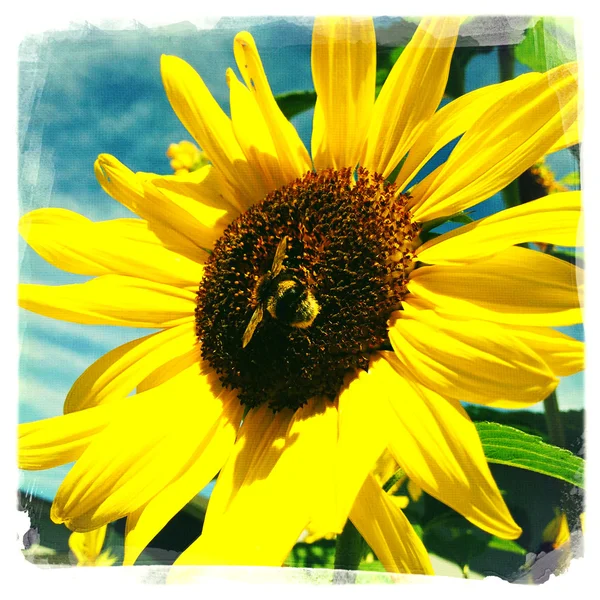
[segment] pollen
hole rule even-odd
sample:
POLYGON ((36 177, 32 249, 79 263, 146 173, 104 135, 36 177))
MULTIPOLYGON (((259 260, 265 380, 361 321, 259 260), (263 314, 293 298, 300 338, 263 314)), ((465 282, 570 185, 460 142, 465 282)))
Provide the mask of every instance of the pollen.
POLYGON ((261 202, 251 207, 226 229, 207 262, 197 295, 196 332, 201 344, 202 356, 217 372, 224 386, 236 389, 241 403, 251 408, 267 403, 275 412, 286 407, 296 409, 315 396, 334 401, 346 375, 368 367, 370 354, 381 349, 390 349, 387 334, 387 321, 391 312, 400 309, 413 261, 412 250, 419 231, 407 207, 408 196, 399 193, 379 175, 360 168, 355 172, 349 169, 312 172, 270 194, 261 202), (264 282, 270 277, 279 243, 285 238, 285 254, 277 275, 277 292, 264 297, 264 282), (257 309, 262 318, 245 348, 241 340, 257 309), (284 316, 297 304, 297 322, 284 316))

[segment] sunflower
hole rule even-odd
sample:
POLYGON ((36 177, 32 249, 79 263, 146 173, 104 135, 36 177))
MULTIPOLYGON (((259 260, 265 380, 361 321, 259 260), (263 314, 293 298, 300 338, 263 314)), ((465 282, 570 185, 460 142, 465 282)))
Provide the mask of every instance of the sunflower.
POLYGON ((575 63, 524 76, 463 95, 439 110, 460 23, 458 18, 423 19, 375 99, 376 43, 373 21, 355 18, 317 18, 313 29, 312 70, 317 96, 310 154, 274 99, 253 37, 245 31, 234 38, 234 56, 243 81, 228 69, 231 118, 222 111, 195 70, 180 58, 163 55, 160 66, 168 100, 211 164, 192 172, 169 176, 132 172, 112 156, 100 155, 94 168, 102 189, 140 217, 95 223, 66 209, 38 209, 21 218, 20 233, 43 258, 63 270, 95 277, 81 285, 20 285, 20 306, 48 317, 80 323, 156 328, 160 331, 118 347, 95 362, 77 380, 66 398, 63 416, 20 425, 20 468, 41 470, 76 461, 57 492, 51 511, 52 520, 84 533, 126 516, 125 565, 133 564, 145 546, 192 497, 218 474, 200 537, 177 559, 176 564, 281 565, 305 528, 315 536, 341 532, 348 517, 389 571, 433 573, 425 547, 375 475, 376 461, 387 451, 416 486, 447 504, 483 530, 510 540, 521 535, 489 471, 478 435, 460 401, 505 408, 524 408, 545 399, 562 377, 582 369, 582 344, 551 328, 581 322, 577 267, 522 245, 527 241, 576 246, 580 203, 579 192, 558 193, 501 212, 425 241, 422 232, 492 196, 547 154, 577 141, 577 80, 575 63), (441 148, 460 137, 447 160, 424 178, 417 174, 441 148))

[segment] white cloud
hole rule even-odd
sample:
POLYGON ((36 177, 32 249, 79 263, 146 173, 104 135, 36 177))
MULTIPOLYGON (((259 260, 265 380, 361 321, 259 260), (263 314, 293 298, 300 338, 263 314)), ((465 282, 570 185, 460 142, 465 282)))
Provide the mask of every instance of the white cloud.
POLYGON ((103 117, 99 122, 99 127, 103 129, 109 129, 115 134, 121 134, 134 128, 140 121, 147 120, 153 111, 154 103, 143 100, 139 100, 132 105, 127 111, 122 113, 116 117, 103 117))
POLYGON ((33 363, 49 363, 51 368, 59 365, 63 368, 68 365, 69 371, 80 373, 88 367, 90 363, 90 352, 83 353, 75 347, 75 348, 52 342, 38 339, 33 340, 30 339, 21 345, 20 364, 33 363))
MULTIPOLYGON (((581 410, 586 408, 584 389, 584 372, 580 372, 570 376, 562 378, 556 391, 559 408, 562 412, 572 410, 581 410)), ((527 409, 533 412, 540 413, 544 413, 544 403, 540 402, 527 409)))
POLYGON ((32 375, 25 376, 21 375, 19 379, 19 393, 20 397, 19 414, 19 421, 26 422, 57 416, 62 414, 64 400, 69 390, 69 386, 57 381, 47 382, 40 378, 32 375))
POLYGON ((36 497, 40 497, 50 501, 53 500, 59 487, 72 465, 71 464, 59 466, 55 468, 41 471, 19 471, 19 488, 26 493, 36 497))
POLYGON ((19 413, 21 420, 27 421, 50 417, 61 414, 64 398, 75 381, 87 367, 111 349, 137 338, 153 331, 134 328, 99 326, 88 326, 64 322, 21 311, 21 318, 19 370, 19 413))
POLYGON ((557 396, 559 407, 561 411, 576 410, 580 410, 585 408, 584 379, 584 373, 580 372, 569 377, 562 378, 557 391, 557 396))

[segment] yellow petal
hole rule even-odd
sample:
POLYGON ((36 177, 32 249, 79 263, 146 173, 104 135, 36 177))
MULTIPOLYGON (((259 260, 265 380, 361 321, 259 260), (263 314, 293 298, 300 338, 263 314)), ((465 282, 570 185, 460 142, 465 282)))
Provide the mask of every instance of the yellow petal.
POLYGON ((200 352, 193 324, 189 323, 150 335, 127 343, 109 352, 96 361, 75 381, 66 398, 64 408, 65 413, 77 411, 108 402, 125 398, 145 378, 165 363, 187 354, 192 354, 199 365, 201 361, 200 352))
POLYGON ((325 117, 322 105, 318 96, 316 99, 313 115, 313 119, 311 143, 312 154, 316 154, 316 148, 320 148, 324 146, 326 138, 325 117))
POLYGON ((407 486, 407 488, 410 498, 413 502, 417 502, 420 498, 422 494, 421 488, 413 481, 409 479, 407 486))
POLYGON ((419 268, 412 272, 409 287, 411 293, 434 304, 438 312, 510 324, 544 326, 556 326, 576 324, 582 321, 580 302, 583 271, 575 266, 551 256, 521 247, 511 247, 485 260, 456 266, 435 266, 419 268))
POLYGON ((175 56, 161 55, 161 72, 166 93, 174 112, 205 153, 213 165, 220 171, 231 186, 240 191, 250 204, 259 200, 265 195, 266 191, 250 166, 234 134, 231 121, 219 106, 197 72, 186 62, 175 56))
POLYGON ((578 117, 553 146, 548 150, 546 154, 550 154, 574 145, 580 143, 580 125, 581 113, 578 117))
POLYGON ((539 73, 527 73, 513 80, 481 88, 463 95, 443 107, 433 115, 419 132, 399 173, 395 182, 401 192, 405 188, 424 165, 442 148, 469 129, 493 103, 523 84, 529 81, 544 76, 539 73))
POLYGON ((431 240, 419 247, 415 252, 417 259, 425 263, 443 265, 459 264, 483 259, 516 244, 527 242, 540 242, 564 246, 579 246, 584 245, 580 237, 581 201, 580 192, 573 191, 555 194, 501 211, 491 216, 460 227, 431 240))
POLYGON ((421 222, 456 213, 470 207, 500 191, 548 151, 577 117, 577 88, 576 63, 558 67, 546 73, 541 79, 535 78, 526 85, 503 97, 485 112, 463 136, 434 180, 420 183, 410 191, 414 199, 413 216, 421 222))
POLYGON ((371 119, 375 95, 376 48, 375 31, 372 19, 349 17, 317 17, 314 22, 312 41, 312 70, 314 85, 322 112, 313 125, 312 155, 316 169, 353 167, 357 164, 371 119), (315 125, 321 129, 317 132, 315 125))
POLYGON ((325 481, 321 484, 323 488, 328 485, 334 484, 331 512, 326 506, 320 507, 320 515, 313 514, 311 522, 312 532, 323 534, 334 532, 341 532, 355 498, 365 478, 376 466, 378 458, 382 455, 392 434, 389 429, 387 416, 389 409, 382 386, 387 385, 387 381, 381 379, 374 360, 367 371, 359 370, 340 390, 337 408, 337 444, 329 453, 329 457, 332 462, 332 468, 322 470, 325 481))
MULTIPOLYGON (((162 193, 169 200, 186 213, 200 225, 195 225, 196 230, 193 236, 202 238, 196 241, 206 247, 211 248, 214 243, 222 234, 225 228, 246 209, 246 205, 217 169, 209 164, 192 172, 176 175, 158 175, 151 173, 136 173, 138 178, 150 183, 162 193)), ((166 206, 163 199, 156 200, 166 206)))
POLYGON ((409 506, 410 501, 408 496, 396 496, 387 494, 388 497, 398 509, 403 510, 409 506))
POLYGON ((272 191, 287 183, 284 177, 268 127, 258 106, 254 95, 237 78, 232 70, 228 69, 226 77, 230 90, 230 100, 232 120, 234 133, 250 165, 262 180, 262 184, 265 190, 272 191))
POLYGON ((123 566, 133 565, 143 550, 156 535, 200 490, 204 488, 223 466, 233 448, 235 438, 242 416, 242 406, 237 400, 237 394, 231 390, 223 394, 223 412, 206 438, 196 452, 197 460, 191 459, 189 468, 182 473, 148 502, 128 516, 125 534, 125 554, 123 566))
POLYGON ((33 422, 19 424, 18 445, 18 464, 20 469, 33 470, 48 469, 77 460, 89 445, 103 429, 107 426, 114 414, 114 408, 106 405, 67 415, 54 417, 33 422))
MULTIPOLYGON (((190 251, 190 247, 186 245, 179 247, 171 241, 167 242, 159 237, 152 229, 150 224, 146 220, 136 217, 124 218, 116 220, 95 222, 94 225, 101 234, 106 229, 107 231, 113 228, 113 223, 118 222, 119 228, 119 232, 125 239, 142 244, 160 244, 169 250, 176 253, 187 257, 186 251, 190 251)), ((196 248, 195 260, 198 253, 196 248)), ((63 210, 61 209, 51 209, 54 210, 63 210)))
POLYGON ((176 561, 175 565, 243 565, 280 566, 311 518, 323 506, 331 506, 332 484, 321 487, 328 482, 322 474, 325 470, 332 471, 327 452, 335 447, 337 409, 331 404, 324 405, 311 401, 294 413, 286 409, 274 414, 265 406, 251 411, 245 418, 232 454, 220 474, 209 503, 202 534, 176 561))
POLYGON ((371 124, 361 164, 369 170, 381 173, 385 178, 392 172, 416 139, 420 130, 435 112, 442 98, 447 81, 452 54, 455 46, 460 22, 459 18, 435 18, 423 20, 391 71, 376 101, 371 124))
MULTIPOLYGON (((173 378, 186 369, 200 362, 200 347, 195 348, 165 362, 154 370, 137 385, 137 392, 140 393, 158 386, 173 378)), ((201 371, 206 372, 209 368, 208 363, 203 363, 201 371)))
POLYGON ((167 249, 155 235, 147 235, 144 244, 130 238, 131 226, 129 219, 123 220, 119 219, 95 223, 82 217, 74 218, 72 212, 62 209, 48 208, 35 210, 22 217, 19 222, 19 230, 22 236, 38 254, 56 267, 77 274, 90 275, 121 274, 178 286, 197 285, 202 277, 203 269, 200 264, 167 249))
POLYGON ((395 373, 395 383, 388 387, 388 397, 397 419, 394 425, 396 433, 389 448, 411 480, 428 493, 454 509, 478 527, 493 534, 506 539, 517 539, 522 532, 512 518, 490 472, 476 429, 459 402, 445 399, 433 391, 415 383, 404 367, 400 366, 390 353, 385 354, 393 360, 387 365, 391 380, 395 373))
POLYGON ((79 565, 93 564, 100 554, 102 549, 106 534, 106 525, 95 530, 85 533, 73 532, 69 537, 68 543, 69 547, 76 557, 79 565))
POLYGON ((224 411, 224 401, 219 397, 222 391, 216 373, 202 374, 198 364, 161 386, 137 395, 126 402, 119 403, 119 413, 82 455, 68 474, 57 492, 51 511, 52 521, 59 523, 64 522, 71 530, 88 531, 132 513, 151 499, 177 477, 190 468, 212 439, 217 423, 224 411))
POLYGON ((196 220, 192 214, 160 193, 157 188, 143 184, 154 177, 150 174, 136 175, 114 157, 103 153, 94 163, 94 169, 97 180, 106 193, 136 214, 146 220, 150 229, 163 243, 168 248, 199 262, 204 262, 208 254, 203 248, 210 247, 214 238, 211 230, 196 220), (149 188, 153 193, 148 193, 149 188))
POLYGON ((195 305, 195 295, 193 291, 173 287, 168 285, 120 275, 104 275, 82 284, 73 284, 57 286, 30 284, 19 284, 19 306, 36 313, 56 319, 86 324, 120 325, 135 327, 169 327, 193 320, 195 305))
POLYGON ((404 310, 393 313, 390 323, 389 337, 397 358, 389 356, 389 360, 394 364, 398 362, 411 372, 415 378, 424 385, 448 398, 504 408, 522 408, 540 401, 547 397, 559 382, 543 360, 524 344, 510 334, 508 330, 496 324, 472 319, 452 320, 437 316, 433 310, 413 309, 405 302, 404 310))
MULTIPOLYGON (((385 450, 379 457, 373 470, 373 475, 380 486, 382 486, 398 471, 399 465, 389 451, 385 450)), ((398 481, 402 482, 407 478, 403 477, 398 481)), ((385 398, 387 399, 387 394, 385 394, 385 398)))
POLYGON ((377 556, 387 571, 401 573, 434 575, 434 572, 426 549, 406 517, 391 497, 386 494, 378 484, 373 476, 369 474, 360 490, 350 514, 350 518, 362 536, 377 556))
POLYGON ((584 343, 568 336, 553 329, 544 327, 525 327, 507 326, 510 334, 524 343, 541 357, 556 376, 562 377, 571 375, 584 369, 584 343))
POLYGON ((267 125, 277 153, 285 182, 291 182, 302 176, 312 168, 311 160, 305 147, 294 127, 283 114, 274 98, 270 87, 254 40, 249 32, 239 32, 234 39, 234 55, 239 70, 248 88, 254 95, 259 108, 267 125))
POLYGON ((234 453, 220 476, 211 498, 202 536, 185 554, 177 564, 281 564, 309 519, 314 537, 341 531, 360 487, 386 445, 389 434, 385 412, 390 410, 379 390, 376 375, 362 371, 341 390, 338 405, 311 401, 292 417, 288 413, 273 415, 263 408, 252 412, 245 419, 234 453), (285 482, 291 477, 294 481, 293 498, 289 498, 290 484, 285 482), (250 510, 253 516, 250 523, 246 517, 250 510), (235 545, 230 542, 234 534, 236 538, 235 545))

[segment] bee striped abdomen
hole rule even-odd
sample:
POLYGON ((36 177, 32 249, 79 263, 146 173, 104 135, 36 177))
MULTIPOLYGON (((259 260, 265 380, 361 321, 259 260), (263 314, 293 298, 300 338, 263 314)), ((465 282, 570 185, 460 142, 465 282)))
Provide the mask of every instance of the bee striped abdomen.
POLYGON ((309 327, 312 324, 319 312, 319 306, 311 292, 303 285, 299 282, 293 279, 283 279, 274 283, 274 288, 267 302, 267 309, 271 316, 286 324, 294 327, 303 328, 309 327))

